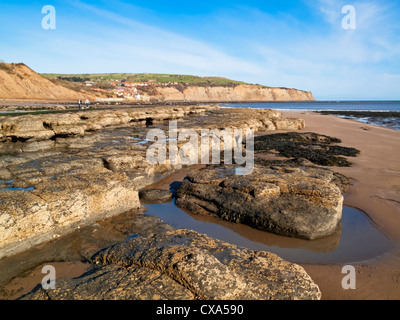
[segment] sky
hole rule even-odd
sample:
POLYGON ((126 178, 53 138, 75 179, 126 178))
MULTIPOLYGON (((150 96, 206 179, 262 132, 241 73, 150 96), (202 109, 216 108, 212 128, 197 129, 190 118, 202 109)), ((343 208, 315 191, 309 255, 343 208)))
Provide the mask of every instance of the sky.
POLYGON ((225 77, 236 80, 276 87, 288 87, 311 91, 317 100, 400 100, 400 0, 296 0, 275 1, 263 0, 165 1, 93 1, 75 0, 53 1, 17 1, 13 2, 0 0, 0 62, 23 62, 38 73, 167 73, 225 77), (41 10, 46 4, 55 8, 55 29, 44 29, 42 23, 48 13, 41 10), (342 10, 348 4, 355 9, 354 16, 342 10), (343 28, 343 22, 355 22, 354 29, 343 28))

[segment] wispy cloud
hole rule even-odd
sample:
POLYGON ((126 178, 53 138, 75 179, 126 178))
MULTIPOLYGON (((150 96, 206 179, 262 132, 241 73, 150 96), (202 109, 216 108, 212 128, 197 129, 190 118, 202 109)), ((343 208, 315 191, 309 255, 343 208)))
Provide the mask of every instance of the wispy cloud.
MULTIPOLYGON (((95 30, 96 36, 91 32, 81 34, 77 31, 73 39, 63 38, 63 43, 59 46, 51 48, 60 54, 73 56, 77 54, 76 48, 83 46, 88 49, 87 56, 81 56, 81 60, 87 60, 87 72, 92 68, 98 70, 102 62, 106 71, 117 70, 125 72, 167 70, 171 72, 190 72, 200 74, 225 74, 230 72, 254 74, 258 72, 258 66, 252 62, 237 57, 231 52, 226 53, 201 40, 189 38, 162 28, 146 24, 117 13, 101 9, 78 1, 71 2, 76 9, 91 13, 92 19, 86 22, 80 22, 79 27, 88 30, 95 30)), ((71 21, 69 28, 73 28, 75 21, 71 21)))
MULTIPOLYGON (((118 2, 89 4, 82 0, 70 0, 57 4, 57 29, 49 32, 40 29, 40 23, 23 24, 26 19, 20 16, 9 31, 0 29, 0 35, 8 40, 2 42, 2 58, 8 61, 12 59, 24 62, 40 72, 84 73, 89 72, 152 72, 226 76, 234 79, 274 86, 288 86, 312 91, 318 99, 352 98, 359 99, 376 97, 399 98, 400 52, 400 12, 397 0, 303 0, 296 3, 300 11, 294 9, 281 11, 278 2, 274 10, 265 5, 258 6, 252 2, 221 7, 195 16, 183 16, 170 13, 166 16, 158 15, 157 5, 144 9, 122 1, 118 2), (356 8, 357 20, 356 30, 343 30, 341 24, 343 5, 351 4, 356 8)), ((11 13, 7 19, 8 26, 15 20, 11 13)), ((40 18, 40 10, 36 11, 31 15, 40 18)))
MULTIPOLYGON (((322 15, 329 28, 311 31, 307 29, 303 31, 296 30, 291 35, 290 30, 294 25, 288 25, 284 28, 281 28, 286 31, 275 36, 284 39, 278 46, 253 39, 253 50, 259 53, 263 72, 273 84, 299 87, 313 91, 317 97, 323 99, 338 96, 357 99, 389 96, 400 98, 397 92, 399 87, 400 62, 399 47, 400 41, 399 25, 393 22, 399 19, 397 11, 392 11, 390 5, 375 1, 358 1, 353 3, 356 9, 357 17, 357 30, 345 30, 341 29, 342 5, 348 4, 344 1, 332 0, 318 0, 320 1, 307 2, 317 15, 322 15)), ((266 24, 274 22, 266 20, 266 24)))

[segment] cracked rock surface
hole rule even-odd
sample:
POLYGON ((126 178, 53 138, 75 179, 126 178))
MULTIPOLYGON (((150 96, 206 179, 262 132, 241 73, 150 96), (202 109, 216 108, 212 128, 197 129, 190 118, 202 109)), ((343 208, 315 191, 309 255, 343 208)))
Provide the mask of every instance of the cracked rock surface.
POLYGON ((168 124, 170 120, 179 120, 179 128, 190 128, 194 130, 200 130, 204 128, 252 128, 256 130, 274 130, 281 126, 301 128, 305 122, 300 119, 285 119, 279 112, 271 110, 253 110, 222 109, 214 105, 204 106, 126 108, 57 114, 43 114, 0 118, 0 258, 26 250, 41 243, 66 234, 80 226, 84 226, 112 215, 118 214, 140 207, 138 191, 182 167, 181 164, 162 164, 152 165, 146 161, 146 151, 153 142, 146 139, 149 129, 156 127, 168 132, 168 124))
POLYGON ((276 300, 321 299, 321 293, 318 287, 300 266, 283 260, 274 254, 261 251, 252 251, 222 242, 191 230, 180 229, 132 239, 105 249, 94 255, 92 260, 96 265, 89 271, 77 278, 57 281, 56 290, 43 290, 40 286, 22 299, 82 299, 86 300, 109 299, 146 299, 155 300, 204 299, 208 300, 219 299, 233 300, 237 299, 276 300))
POLYGON ((268 167, 256 164, 251 175, 236 175, 234 166, 230 165, 216 166, 209 166, 200 170, 194 174, 189 174, 178 189, 176 202, 177 206, 196 214, 214 215, 224 220, 248 225, 263 230, 286 236, 312 240, 334 233, 341 219, 342 214, 343 198, 340 188, 334 183, 335 177, 332 171, 323 168, 278 166, 268 167))

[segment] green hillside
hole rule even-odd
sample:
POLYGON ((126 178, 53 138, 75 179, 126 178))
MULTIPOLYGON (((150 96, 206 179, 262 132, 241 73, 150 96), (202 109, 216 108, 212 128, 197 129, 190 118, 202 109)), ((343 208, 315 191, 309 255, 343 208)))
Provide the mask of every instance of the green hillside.
POLYGON ((246 84, 245 82, 232 80, 220 77, 203 77, 188 75, 161 74, 147 73, 141 74, 121 73, 112 73, 108 74, 41 74, 45 77, 51 79, 65 80, 71 82, 77 82, 92 81, 100 84, 118 80, 126 82, 154 82, 161 83, 176 82, 191 85, 203 86, 222 85, 233 85, 246 84))

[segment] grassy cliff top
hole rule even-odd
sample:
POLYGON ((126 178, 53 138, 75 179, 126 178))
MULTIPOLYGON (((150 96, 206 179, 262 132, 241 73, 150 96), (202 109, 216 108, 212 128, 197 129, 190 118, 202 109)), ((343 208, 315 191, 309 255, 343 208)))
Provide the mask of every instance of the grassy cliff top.
POLYGON ((221 77, 203 77, 188 75, 166 74, 145 73, 141 74, 123 73, 111 73, 107 74, 41 74, 47 78, 52 79, 66 80, 73 82, 94 81, 92 82, 103 83, 117 80, 127 82, 154 82, 161 83, 176 82, 191 85, 201 86, 224 85, 232 85, 249 84, 244 82, 229 79, 221 77))

